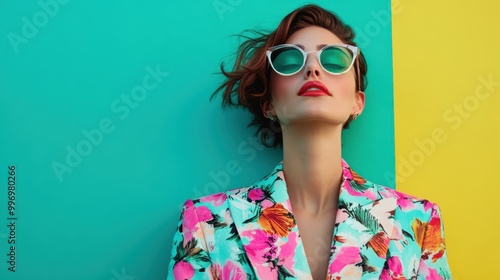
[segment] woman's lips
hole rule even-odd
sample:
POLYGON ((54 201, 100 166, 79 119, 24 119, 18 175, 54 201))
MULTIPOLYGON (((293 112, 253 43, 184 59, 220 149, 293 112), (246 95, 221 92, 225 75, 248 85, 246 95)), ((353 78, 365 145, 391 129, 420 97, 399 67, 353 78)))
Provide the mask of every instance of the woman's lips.
POLYGON ((331 95, 325 85, 318 81, 310 81, 306 83, 300 88, 298 95, 301 96, 316 96, 331 95))

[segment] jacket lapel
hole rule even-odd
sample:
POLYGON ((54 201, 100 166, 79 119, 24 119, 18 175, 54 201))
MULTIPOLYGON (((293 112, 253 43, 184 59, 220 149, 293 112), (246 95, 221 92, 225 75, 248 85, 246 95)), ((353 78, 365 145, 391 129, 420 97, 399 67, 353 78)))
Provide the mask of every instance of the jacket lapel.
MULTIPOLYGON (((279 163, 271 173, 254 184, 246 188, 237 189, 229 192, 227 200, 234 224, 242 243, 249 262, 259 279, 282 279, 287 278, 312 279, 306 256, 294 217, 292 212, 282 169, 282 163, 279 163)), ((378 279, 386 260, 390 239, 397 239, 401 236, 399 227, 395 226, 393 217, 397 202, 395 197, 384 198, 379 194, 375 185, 363 179, 350 169, 346 162, 342 160, 343 176, 339 199, 339 207, 337 213, 328 272, 328 276, 353 276, 366 277, 378 279)))
POLYGON ((282 163, 279 163, 271 173, 250 187, 234 191, 228 195, 229 210, 249 261, 258 279, 283 279, 287 278, 312 279, 300 238, 295 220, 293 216, 282 170, 282 163))
POLYGON ((333 250, 330 259, 328 275, 332 277, 354 276, 358 279, 378 279, 386 261, 389 245, 391 239, 399 239, 401 230, 394 224, 394 215, 397 204, 397 197, 382 197, 374 184, 365 180, 351 170, 345 161, 343 161, 343 181, 341 185, 339 200, 339 206, 336 217, 336 223, 332 245, 333 250))

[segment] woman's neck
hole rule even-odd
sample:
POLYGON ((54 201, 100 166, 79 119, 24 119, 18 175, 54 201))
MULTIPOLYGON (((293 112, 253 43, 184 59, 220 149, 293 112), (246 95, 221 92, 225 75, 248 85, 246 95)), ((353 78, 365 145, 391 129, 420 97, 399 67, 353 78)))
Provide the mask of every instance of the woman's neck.
POLYGON ((342 176, 341 153, 341 136, 342 126, 334 127, 330 124, 319 125, 318 123, 312 125, 304 124, 283 127, 283 170, 288 191, 292 205, 295 210, 306 211, 312 214, 319 214, 337 207, 340 185, 342 176))

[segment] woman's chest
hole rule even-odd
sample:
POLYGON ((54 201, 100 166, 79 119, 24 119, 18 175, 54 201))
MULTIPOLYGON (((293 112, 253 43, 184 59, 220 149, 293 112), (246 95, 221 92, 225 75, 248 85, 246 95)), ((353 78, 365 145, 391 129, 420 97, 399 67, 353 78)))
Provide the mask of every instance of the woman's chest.
POLYGON ((335 217, 333 211, 332 212, 319 215, 304 214, 298 213, 295 215, 298 226, 300 239, 302 243, 309 267, 314 279, 324 279, 327 273, 331 251, 333 234, 335 222, 335 217))

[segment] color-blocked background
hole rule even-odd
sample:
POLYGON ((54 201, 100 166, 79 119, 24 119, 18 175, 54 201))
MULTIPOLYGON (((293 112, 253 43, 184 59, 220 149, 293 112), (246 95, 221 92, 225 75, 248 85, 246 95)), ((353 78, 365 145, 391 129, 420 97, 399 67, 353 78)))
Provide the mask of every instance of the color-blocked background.
MULTIPOLYGON (((0 3, 0 107, 0 174, 0 226, 0 279, 164 279, 170 252, 172 239, 182 202, 186 199, 252 183, 270 171, 281 158, 281 150, 264 149, 254 138, 254 128, 246 128, 250 115, 240 110, 221 111, 219 99, 210 103, 208 97, 222 79, 216 73, 221 60, 230 61, 239 41, 233 35, 249 28, 274 28, 282 17, 306 1, 290 4, 264 1, 155 1, 129 2, 67 1, 43 0, 30 3, 7 1, 0 3), (7 229, 7 168, 10 164, 16 166, 16 273, 9 272, 7 261, 9 233, 7 229), (237 165, 236 171, 229 175, 227 167, 237 165)), ((358 42, 366 55, 370 68, 366 111, 344 135, 344 156, 359 173, 376 182, 394 187, 394 145, 390 1, 357 1, 357 9, 352 9, 352 4, 344 1, 315 1, 321 5, 336 12, 359 33, 358 42)))
MULTIPOLYGON (((186 198, 252 182, 270 169, 280 157, 280 151, 265 150, 252 142, 253 129, 244 129, 249 115, 237 110, 222 112, 218 102, 208 103, 208 97, 220 78, 214 75, 219 62, 234 51, 238 41, 229 36, 254 26, 274 27, 283 15, 303 3, 288 4, 259 1, 211 1, 119 3, 60 1, 59 8, 44 21, 41 4, 4 1, 0 5, 0 118, 0 168, 4 168, 0 193, 0 279, 128 279, 163 279, 170 251, 173 226, 179 215, 179 205, 186 198), (7 249, 5 176, 8 164, 16 164, 18 172, 17 272, 9 273, 4 259, 7 249), (72 173, 64 173, 60 181, 52 168, 53 161, 65 163, 69 149, 85 149, 83 129, 92 134, 101 124, 107 132, 80 161, 73 157, 72 173), (168 73, 137 102, 124 100, 150 73, 147 67, 168 73), (27 21, 32 23, 36 14, 41 26, 26 31, 25 42, 14 48, 8 37, 11 32, 21 35, 27 21), (230 162, 239 164, 241 171, 224 183, 215 180, 230 162), (199 51, 198 43, 205 45, 204 52, 190 59, 186 54, 199 51), (203 64, 193 73, 192 64, 203 64)), ((496 224, 499 211, 494 168, 498 166, 499 152, 497 139, 500 72, 498 68, 500 40, 495 29, 500 23, 496 13, 500 7, 495 1, 481 0, 466 4, 449 1, 411 0, 392 0, 394 64, 394 109, 395 131, 392 124, 391 24, 385 19, 390 7, 388 1, 357 1, 355 5, 341 1, 316 1, 326 7, 337 12, 358 31, 358 40, 367 56, 370 68, 367 110, 344 136, 344 153, 350 164, 369 179, 393 187, 397 175, 397 189, 438 202, 443 212, 450 262, 454 279, 495 279, 496 224), (365 154, 377 160, 376 164, 365 159, 365 154), (393 129, 397 140, 394 156, 393 129)))
POLYGON ((397 189, 438 202, 443 212, 449 258, 454 278, 459 280, 478 279, 498 279, 496 254, 500 249, 497 242, 500 205, 496 200, 499 195, 496 170, 500 164, 500 153, 498 137, 499 117, 500 70, 499 63, 500 38, 497 30, 500 25, 498 14, 500 5, 497 1, 481 0, 470 2, 417 0, 393 0, 394 97, 395 107, 395 120, 397 189))

